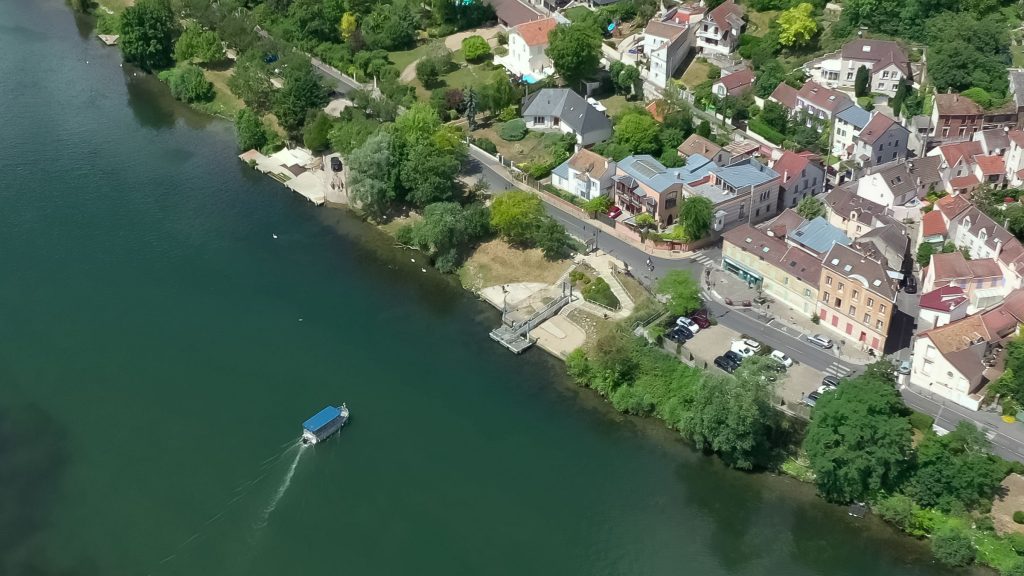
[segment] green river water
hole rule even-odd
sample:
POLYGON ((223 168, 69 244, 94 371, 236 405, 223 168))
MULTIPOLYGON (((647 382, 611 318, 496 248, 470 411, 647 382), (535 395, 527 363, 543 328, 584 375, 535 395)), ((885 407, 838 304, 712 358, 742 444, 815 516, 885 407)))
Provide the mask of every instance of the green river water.
POLYGON ((0 350, 0 575, 96 575, 283 576, 295 574, 783 575, 902 576, 947 573, 933 564, 924 545, 817 500, 811 489, 786 479, 737 473, 695 452, 656 424, 620 418, 593 396, 566 383, 559 365, 538 350, 516 358, 485 337, 498 316, 444 277, 424 272, 375 231, 341 212, 315 208, 238 162, 230 124, 196 115, 170 101, 157 81, 120 67, 118 50, 103 47, 59 0, 0 0, 0 350), (345 401, 354 415, 343 433, 313 450, 295 448, 301 422, 326 404, 345 401))

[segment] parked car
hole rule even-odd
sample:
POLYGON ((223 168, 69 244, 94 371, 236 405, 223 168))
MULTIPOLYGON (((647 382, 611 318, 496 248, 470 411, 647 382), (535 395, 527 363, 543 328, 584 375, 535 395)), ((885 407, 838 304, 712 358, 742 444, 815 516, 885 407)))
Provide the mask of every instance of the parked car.
POLYGON ((675 326, 672 331, 680 335, 687 340, 693 338, 694 334, 691 330, 684 326, 675 326))
POLYGON ((774 350, 770 355, 772 359, 778 362, 785 367, 791 367, 794 363, 792 359, 782 352, 778 350, 774 350))
POLYGON ((705 329, 711 326, 711 323, 708 314, 707 310, 702 309, 695 312, 690 315, 690 319, 696 323, 701 329, 705 329))
POLYGON ((897 372, 902 375, 907 375, 911 373, 911 362, 908 360, 904 360, 898 365, 897 372))
POLYGON ((904 292, 908 294, 915 294, 917 291, 917 283, 915 278, 911 275, 907 276, 906 281, 904 288, 904 292))
POLYGON ((749 338, 741 340, 745 345, 756 353, 761 350, 761 344, 755 340, 749 338))
POLYGON ((714 359, 714 365, 729 373, 733 373, 738 366, 723 356, 719 356, 714 359))
POLYGON ((680 316, 676 321, 677 326, 683 326, 689 329, 692 333, 697 334, 700 330, 700 326, 695 322, 691 319, 685 316, 680 316))
POLYGON ((832 348, 833 344, 831 339, 827 338, 820 334, 815 334, 807 337, 809 342, 820 347, 824 349, 828 349, 832 348))
POLYGON ((840 379, 837 377, 829 375, 824 377, 822 381, 822 388, 828 388, 833 389, 838 387, 840 379))
POLYGON ((609 218, 614 219, 618 218, 622 214, 622 210, 619 206, 613 205, 608 210, 607 214, 609 218))
POLYGON ((675 329, 671 329, 664 334, 664 338, 674 342, 680 343, 684 343, 686 340, 685 336, 681 333, 677 332, 675 329))
POLYGON ((738 340, 731 343, 731 351, 738 354, 744 358, 752 356, 755 354, 755 351, 748 346, 746 342, 742 340, 738 340))
POLYGON ((743 357, 735 352, 731 351, 727 351, 722 355, 727 359, 732 362, 738 367, 743 361, 743 357))
POLYGON ((802 402, 806 405, 811 407, 815 406, 816 402, 820 397, 821 393, 816 390, 810 393, 804 398, 802 402))

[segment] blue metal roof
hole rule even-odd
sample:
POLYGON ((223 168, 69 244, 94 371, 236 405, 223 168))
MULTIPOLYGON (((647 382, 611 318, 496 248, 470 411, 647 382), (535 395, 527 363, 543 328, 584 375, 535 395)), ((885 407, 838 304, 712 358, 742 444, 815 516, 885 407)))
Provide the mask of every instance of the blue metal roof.
POLYGON ((859 129, 864 128, 869 122, 871 118, 871 113, 868 111, 856 105, 853 105, 841 111, 836 116, 859 129))
POLYGON ((569 176, 569 160, 567 160, 552 170, 552 174, 560 177, 563 179, 568 180, 569 176))
POLYGON ((797 228, 789 237, 794 241, 804 245, 817 253, 827 253, 835 243, 845 246, 850 245, 852 241, 838 228, 830 224, 823 218, 819 216, 812 220, 806 222, 797 228))
POLYGON ((617 164, 620 169, 641 183, 660 193, 664 191, 674 184, 693 181, 701 178, 717 167, 714 162, 698 154, 693 154, 687 158, 686 166, 675 168, 667 168, 656 159, 649 155, 633 155, 623 159, 617 164))
POLYGON ((315 415, 307 420, 303 425, 303 428, 311 432, 315 432, 324 426, 328 424, 340 416, 340 411, 338 408, 331 406, 327 406, 315 415))
POLYGON ((757 186, 773 180, 779 176, 777 172, 758 162, 753 160, 748 160, 746 162, 714 170, 715 176, 735 189, 739 189, 749 186, 757 186))

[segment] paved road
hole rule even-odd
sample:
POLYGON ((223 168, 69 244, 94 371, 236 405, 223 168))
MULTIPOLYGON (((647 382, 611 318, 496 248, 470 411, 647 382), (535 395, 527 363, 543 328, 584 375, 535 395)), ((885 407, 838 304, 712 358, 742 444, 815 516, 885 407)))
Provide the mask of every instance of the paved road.
MULTIPOLYGON (((854 375, 863 371, 863 367, 840 361, 835 349, 823 350, 809 343, 777 319, 770 317, 760 317, 756 311, 726 307, 705 296, 708 310, 722 325, 752 337, 790 356, 796 361, 827 374, 842 376, 854 375)), ((919 389, 902 386, 900 392, 909 408, 934 416, 938 426, 950 431, 961 421, 969 421, 987 433, 993 444, 994 452, 1005 458, 1024 462, 1024 426, 1004 423, 997 414, 986 412, 974 412, 919 389)), ((651 287, 668 270, 689 270, 700 280, 704 267, 720 259, 717 249, 705 250, 686 260, 656 258, 626 242, 606 234, 597 233, 598 248, 627 263, 641 282, 651 287), (649 273, 646 263, 649 256, 656 269, 649 273)), ((469 171, 477 171, 493 190, 503 190, 515 185, 506 171, 483 156, 474 157, 475 164, 469 171)), ((582 219, 545 202, 547 212, 566 227, 570 234, 584 240, 594 239, 596 230, 590 221, 582 219)), ((916 317, 916 296, 902 295, 901 306, 907 306, 916 317)), ((899 357, 908 358, 908 350, 900 350, 899 357)), ((900 338, 906 339, 906 334, 899 334, 900 338)))

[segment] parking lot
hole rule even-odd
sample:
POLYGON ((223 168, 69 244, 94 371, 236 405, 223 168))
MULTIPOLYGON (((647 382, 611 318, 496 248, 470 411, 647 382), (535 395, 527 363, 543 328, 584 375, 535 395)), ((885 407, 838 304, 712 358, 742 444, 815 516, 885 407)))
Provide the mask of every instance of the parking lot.
MULTIPOLYGON (((690 360, 693 365, 702 370, 707 370, 720 374, 726 373, 714 365, 714 359, 730 349, 731 342, 740 339, 742 335, 738 332, 719 324, 701 330, 680 347, 676 343, 665 339, 663 346, 666 351, 675 355, 678 347, 680 360, 690 360)), ((787 406, 796 406, 810 393, 819 387, 824 376, 822 372, 800 363, 795 363, 787 371, 776 391, 787 406)))

